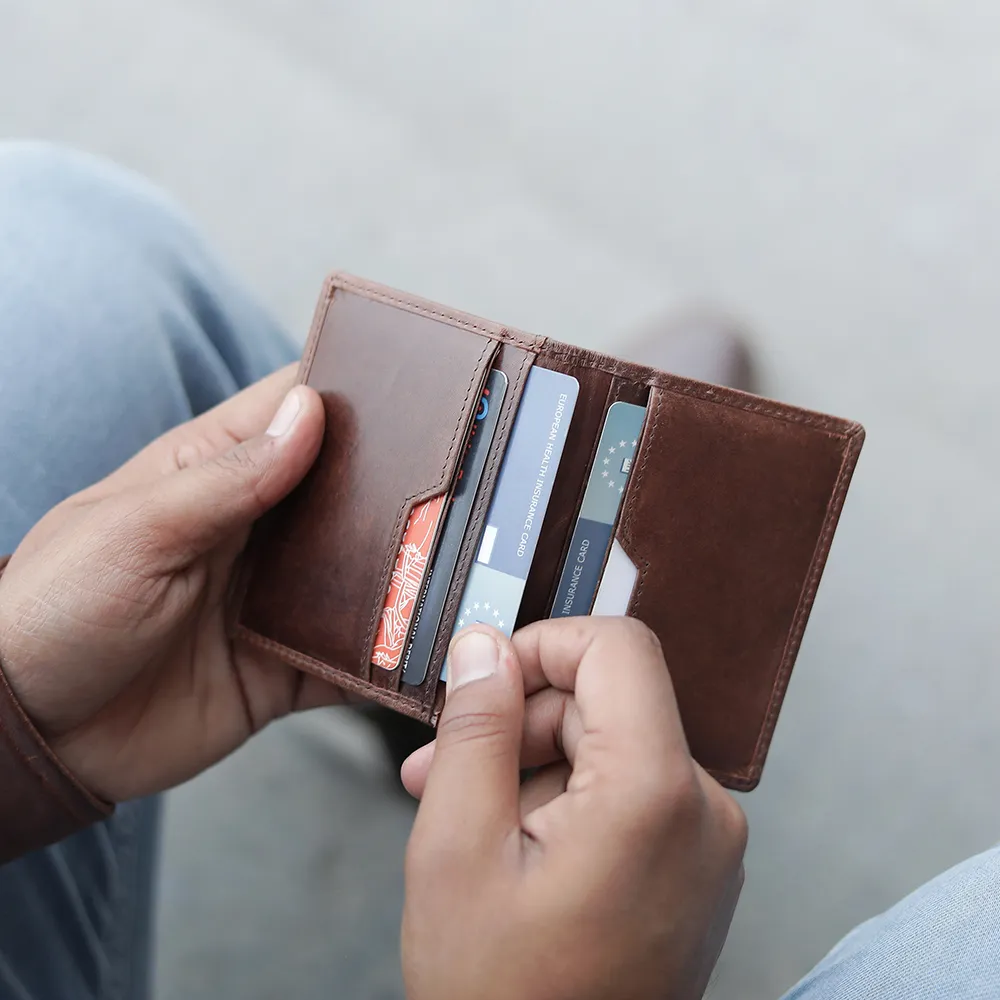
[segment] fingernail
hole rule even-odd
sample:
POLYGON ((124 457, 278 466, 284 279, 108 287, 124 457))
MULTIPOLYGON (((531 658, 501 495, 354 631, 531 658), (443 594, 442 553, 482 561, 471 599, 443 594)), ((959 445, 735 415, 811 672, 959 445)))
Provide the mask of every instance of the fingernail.
POLYGON ((471 682, 487 678, 496 674, 499 664, 499 648, 495 638, 485 633, 474 630, 459 635, 450 649, 448 668, 448 687, 453 690, 471 682))
POLYGON ((279 437, 287 433, 292 427, 301 408, 301 399, 297 388, 292 388, 285 397, 267 429, 267 435, 274 437, 279 437))

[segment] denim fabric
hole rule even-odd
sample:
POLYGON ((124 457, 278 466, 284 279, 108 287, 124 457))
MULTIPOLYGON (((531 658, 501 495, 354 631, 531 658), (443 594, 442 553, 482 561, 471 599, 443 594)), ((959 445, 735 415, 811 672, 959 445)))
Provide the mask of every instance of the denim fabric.
MULTIPOLYGON (((0 452, 0 552, 12 551, 26 531, 54 504, 110 472, 160 433, 217 403, 296 356, 292 344, 209 255, 193 229, 158 191, 132 175, 86 156, 35 143, 0 143, 0 452)), ((5 1000, 137 1000, 148 995, 152 901, 159 802, 150 800, 122 805, 108 822, 0 868, 0 999, 5 1000)))
POLYGON ((786 996, 785 1000, 991 1000, 1000 997, 1000 848, 995 848, 963 862, 912 893, 893 908, 856 928, 799 984, 786 996))

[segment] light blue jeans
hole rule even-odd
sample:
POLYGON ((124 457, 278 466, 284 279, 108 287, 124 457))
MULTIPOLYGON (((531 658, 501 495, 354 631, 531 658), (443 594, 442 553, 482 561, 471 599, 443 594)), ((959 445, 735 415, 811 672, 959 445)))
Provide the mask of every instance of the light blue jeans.
MULTIPOLYGON (((293 345, 209 255, 195 231, 160 193, 139 179, 87 157, 38 144, 0 144, 0 552, 11 552, 28 529, 57 502, 109 473, 159 434, 217 403, 295 357, 293 345)), ((159 802, 150 800, 122 805, 110 821, 0 869, 0 1000, 131 1000, 147 996, 150 974, 150 938, 159 802)))
MULTIPOLYGON (((162 431, 204 410, 287 361, 294 353, 288 341, 210 256, 190 226, 159 193, 135 177, 81 155, 32 144, 0 144, 0 532, 0 551, 11 551, 32 524, 56 502, 108 473, 162 431)), ((0 868, 0 1000, 138 1000, 149 993, 150 922, 156 854, 157 802, 147 801, 122 806, 111 820, 57 845, 0 868)), ((983 1000, 1000 996, 1000 851, 993 850, 959 865, 848 936, 789 996, 793 1000, 983 1000)))

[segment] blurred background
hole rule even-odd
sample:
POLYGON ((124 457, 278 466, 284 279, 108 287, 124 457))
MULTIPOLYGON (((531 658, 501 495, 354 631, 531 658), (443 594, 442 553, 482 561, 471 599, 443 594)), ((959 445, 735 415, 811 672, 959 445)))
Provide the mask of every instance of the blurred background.
MULTIPOLYGON (((334 265, 556 338, 611 350, 638 324, 691 299, 721 303, 752 326, 766 394, 864 421, 869 435, 784 708, 761 789, 742 800, 752 824, 746 888, 711 995, 726 1000, 775 1000, 847 930, 937 872, 998 839, 997 763, 1000 759, 997 540, 1000 280, 1000 5, 929 0, 582 2, 411 0, 0 0, 0 137, 43 136, 110 156, 154 178, 185 204, 236 270, 297 336, 304 336, 323 274, 334 265)), ((413 807, 393 793, 379 745, 357 720, 318 715, 273 727, 242 753, 173 795, 169 804, 159 925, 158 998, 397 998, 401 861, 413 807)))

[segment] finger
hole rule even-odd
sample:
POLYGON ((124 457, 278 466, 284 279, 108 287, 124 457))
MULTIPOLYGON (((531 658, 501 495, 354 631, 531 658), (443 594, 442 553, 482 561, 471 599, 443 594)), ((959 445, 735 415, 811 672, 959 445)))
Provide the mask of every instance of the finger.
POLYGON ((566 791, 572 768, 568 762, 563 761, 543 767, 528 779, 521 787, 521 797, 520 810, 522 821, 533 811, 546 805, 566 791))
MULTIPOLYGON (((667 671, 656 638, 640 623, 625 619, 583 617, 571 620, 552 620, 529 625, 513 635, 525 687, 531 693, 526 702, 520 761, 522 767, 540 767, 566 758, 573 764, 585 732, 590 731, 599 745, 611 748, 620 758, 616 770, 623 773, 631 768, 649 774, 651 761, 663 762, 668 757, 687 756, 687 748, 667 671)), ((404 786, 413 797, 422 798, 434 754, 433 742, 413 753, 400 770, 404 786)))
POLYGON ((528 693, 549 685, 563 691, 572 691, 583 731, 595 737, 590 741, 632 763, 679 754, 687 756, 687 748, 669 675, 657 639, 649 629, 631 618, 580 617, 572 619, 540 621, 516 632, 513 638, 528 693))
POLYGON ((295 383, 298 365, 290 364, 278 370, 207 411, 163 434, 99 484, 109 492, 144 483, 180 469, 199 464, 228 450, 243 441, 263 433, 283 399, 295 383))
POLYGON ((497 630, 475 625, 455 638, 449 653, 447 699, 439 722, 434 749, 414 833, 429 842, 445 835, 458 852, 470 858, 481 856, 519 827, 519 756, 524 708, 523 683, 511 642, 497 630))
MULTIPOLYGON (((583 735, 583 727, 573 694, 554 688, 545 688, 526 700, 520 759, 520 768, 536 768, 563 761, 574 762, 576 749, 583 735)), ((400 776, 403 784, 409 794, 418 799, 422 797, 436 744, 432 741, 413 752, 403 763, 400 776)))
POLYGON ((427 776, 430 770, 436 746, 436 739, 420 747, 408 756, 401 766, 400 777, 406 791, 414 798, 421 799, 426 785, 427 776))
POLYGON ((208 551, 262 515, 295 487, 311 466, 319 450, 324 426, 324 409, 316 391, 297 385, 284 397, 267 430, 198 465, 181 470, 143 488, 138 497, 146 535, 171 563, 181 563, 208 551))
POLYGON ((220 428, 230 442, 246 440, 265 431, 278 407, 295 384, 299 366, 296 361, 279 369, 197 417, 192 423, 197 427, 220 428))

